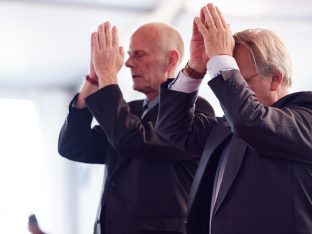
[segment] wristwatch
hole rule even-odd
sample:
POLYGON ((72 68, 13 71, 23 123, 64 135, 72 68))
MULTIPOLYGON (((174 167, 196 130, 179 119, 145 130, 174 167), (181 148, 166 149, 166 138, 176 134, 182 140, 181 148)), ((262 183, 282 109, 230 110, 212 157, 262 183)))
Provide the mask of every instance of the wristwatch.
POLYGON ((188 65, 188 64, 187 62, 183 70, 186 74, 188 76, 189 76, 194 79, 203 79, 206 74, 206 70, 204 73, 201 73, 195 70, 188 65))

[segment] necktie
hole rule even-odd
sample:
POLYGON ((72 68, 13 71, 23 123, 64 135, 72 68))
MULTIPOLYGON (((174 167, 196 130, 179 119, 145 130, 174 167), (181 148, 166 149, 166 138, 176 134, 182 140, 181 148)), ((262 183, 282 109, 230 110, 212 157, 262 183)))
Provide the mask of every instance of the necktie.
POLYGON ((148 103, 145 103, 143 107, 143 111, 141 117, 142 118, 146 115, 149 109, 148 103))

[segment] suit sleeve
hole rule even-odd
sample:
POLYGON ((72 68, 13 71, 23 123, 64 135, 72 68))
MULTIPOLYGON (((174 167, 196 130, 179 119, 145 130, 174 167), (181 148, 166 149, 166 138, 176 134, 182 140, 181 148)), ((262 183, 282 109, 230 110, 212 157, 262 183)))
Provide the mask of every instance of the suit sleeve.
POLYGON ((156 125, 156 127, 159 133, 182 149, 192 153, 201 154, 203 150, 207 137, 215 124, 216 120, 212 107, 210 105, 210 111, 201 111, 202 102, 206 102, 203 98, 197 97, 197 92, 189 93, 178 92, 168 89, 168 81, 162 84, 160 92, 160 107, 156 125))
MULTIPOLYGON (((137 158, 167 162, 181 161, 193 159, 199 157, 199 155, 187 153, 178 148, 156 132, 155 126, 155 122, 150 121, 144 122, 137 116, 131 113, 129 105, 125 101, 119 88, 118 85, 110 85, 102 89, 86 98, 86 102, 90 111, 97 120, 107 136, 110 143, 122 156, 127 157, 137 158)), ((202 107, 203 111, 206 107, 202 107)))
POLYGON ((88 163, 104 164, 108 146, 108 141, 103 131, 97 125, 93 129, 91 128, 92 116, 90 112, 89 112, 87 108, 83 109, 77 109, 72 107, 72 102, 70 103, 68 115, 62 127, 59 135, 58 148, 59 154, 68 159, 79 162, 88 163))
POLYGON ((312 92, 307 92, 303 93, 298 100, 291 100, 287 103, 280 106, 265 106, 259 103, 253 92, 237 70, 222 72, 222 76, 219 76, 213 79, 208 83, 220 102, 228 122, 231 127, 233 133, 243 140, 260 155, 277 158, 312 164, 312 92))

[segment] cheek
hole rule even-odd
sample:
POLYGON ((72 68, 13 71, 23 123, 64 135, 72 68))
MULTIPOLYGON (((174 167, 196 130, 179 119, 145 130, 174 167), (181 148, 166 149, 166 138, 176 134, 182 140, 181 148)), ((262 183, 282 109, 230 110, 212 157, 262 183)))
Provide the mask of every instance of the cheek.
POLYGON ((156 65, 149 59, 145 59, 141 61, 140 64, 141 69, 144 69, 146 71, 150 69, 154 66, 156 65))
POLYGON ((255 92, 255 96, 260 100, 260 102, 264 100, 262 99, 265 99, 270 96, 270 84, 269 86, 268 82, 263 81, 261 82, 257 82, 250 84, 249 85, 252 91, 253 90, 255 92))
POLYGON ((151 74, 153 73, 153 69, 155 69, 152 65, 151 63, 145 62, 144 63, 142 62, 138 67, 140 71, 144 77, 145 80, 149 80, 150 73, 151 74))
POLYGON ((163 78, 165 69, 165 65, 164 65, 162 60, 156 59, 153 59, 149 60, 141 61, 140 67, 140 71, 144 74, 144 79, 150 86, 154 86, 157 85, 158 87, 159 80, 163 78))
POLYGON ((249 88, 254 92, 257 93, 256 87, 254 83, 253 85, 252 81, 251 83, 248 83, 249 88))
POLYGON ((153 63, 143 63, 141 67, 141 71, 143 72, 145 77, 146 77, 146 80, 150 80, 152 76, 153 77, 158 75, 161 71, 159 66, 157 65, 159 64, 153 63))

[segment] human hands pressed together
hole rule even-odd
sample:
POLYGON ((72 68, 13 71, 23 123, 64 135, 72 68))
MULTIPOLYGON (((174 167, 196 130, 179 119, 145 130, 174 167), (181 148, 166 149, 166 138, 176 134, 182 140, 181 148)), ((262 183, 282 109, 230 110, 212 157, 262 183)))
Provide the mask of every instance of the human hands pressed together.
POLYGON ((119 44, 118 32, 116 26, 111 27, 110 22, 105 22, 99 26, 97 32, 92 33, 92 58, 95 72, 97 76, 99 84, 99 88, 109 85, 118 83, 117 79, 117 75, 121 68, 124 62, 124 53, 123 49, 119 44))
MULTIPOLYGON (((200 73, 205 73, 206 71, 206 65, 208 61, 208 58, 205 49, 204 39, 194 19, 193 23, 193 27, 191 40, 190 47, 190 58, 188 62, 189 66, 195 70, 200 73)), ((201 14, 203 14, 202 11, 201 14)))
POLYGON ((209 3, 201 9, 200 17, 195 17, 195 22, 197 26, 199 31, 202 35, 204 42, 205 51, 208 58, 212 58, 213 56, 220 55, 228 55, 232 56, 235 44, 235 42, 229 26, 226 22, 222 14, 219 9, 215 6, 213 4, 209 3))
POLYGON ((91 38, 90 42, 91 40, 90 46, 91 44, 90 48, 91 46, 90 51, 91 51, 90 54, 90 64, 88 76, 92 79, 96 81, 97 81, 97 76, 94 68, 93 55, 93 39, 92 41, 93 34, 91 34, 91 38))

